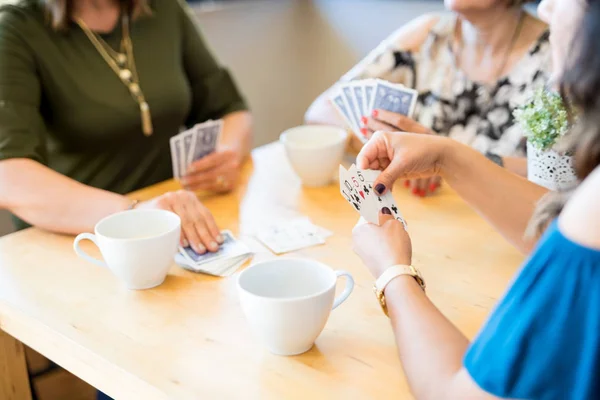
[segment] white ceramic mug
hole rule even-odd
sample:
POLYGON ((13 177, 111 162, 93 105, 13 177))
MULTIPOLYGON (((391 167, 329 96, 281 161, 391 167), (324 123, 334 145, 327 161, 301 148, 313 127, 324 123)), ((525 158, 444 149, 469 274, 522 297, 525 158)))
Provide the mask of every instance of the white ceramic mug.
POLYGON ((306 125, 289 129, 280 135, 280 140, 284 146, 289 160, 295 172, 301 178, 303 185, 315 187, 327 185, 333 180, 334 174, 342 160, 347 141, 347 132, 343 129, 335 126, 315 125, 306 125))
POLYGON ((174 213, 163 210, 129 210, 110 215, 97 223, 95 227, 95 234, 85 233, 79 234, 74 241, 74 250, 78 256, 96 265, 109 268, 127 288, 135 290, 147 289, 160 285, 165 279, 178 248, 181 222, 179 216, 174 213), (104 261, 92 257, 85 253, 79 246, 79 242, 86 239, 92 241, 100 250, 104 261))
POLYGON ((354 280, 347 271, 334 271, 327 266, 316 261, 303 259, 286 259, 282 258, 258 263, 248 268, 241 273, 238 280, 238 288, 242 309, 252 329, 272 353, 285 356, 300 354, 308 351, 324 328, 331 311, 347 299, 354 287, 354 280), (334 300, 337 278, 342 276, 346 278, 345 290, 334 300))

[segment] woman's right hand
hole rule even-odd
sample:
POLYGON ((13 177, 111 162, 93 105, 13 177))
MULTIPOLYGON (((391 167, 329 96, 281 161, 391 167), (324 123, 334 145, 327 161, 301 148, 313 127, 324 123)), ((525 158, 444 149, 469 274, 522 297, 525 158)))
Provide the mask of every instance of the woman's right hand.
POLYGON ((200 254, 204 253, 208 250, 213 252, 219 250, 219 245, 223 243, 223 238, 211 213, 198 199, 194 193, 186 190, 180 190, 175 192, 169 192, 139 204, 135 209, 162 209, 176 213, 181 218, 181 245, 184 247, 191 246, 193 250, 200 254))
POLYGON ((386 132, 380 131, 375 133, 363 148, 357 158, 357 167, 363 169, 383 170, 374 185, 376 191, 380 194, 386 193, 397 179, 410 179, 427 178, 440 175, 442 171, 442 165, 452 140, 442 136, 399 132, 386 132))

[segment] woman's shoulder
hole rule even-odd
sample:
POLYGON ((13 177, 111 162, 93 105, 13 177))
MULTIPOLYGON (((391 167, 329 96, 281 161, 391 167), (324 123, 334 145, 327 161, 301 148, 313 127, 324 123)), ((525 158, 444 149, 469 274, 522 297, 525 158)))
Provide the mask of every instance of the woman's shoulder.
POLYGON ((589 175, 575 191, 573 195, 564 208, 559 218, 559 225, 560 229, 565 236, 576 243, 589 248, 600 251, 600 165, 589 175))
POLYGON ((392 33, 386 40, 387 44, 402 50, 414 52, 418 52, 421 47, 426 41, 429 36, 438 32, 452 20, 452 15, 447 13, 426 13, 410 21, 392 33))
POLYGON ((0 32, 4 32, 11 30, 16 32, 25 33, 25 30, 30 22, 34 21, 37 23, 44 21, 44 12, 39 3, 33 0, 5 0, 0 2, 0 32))

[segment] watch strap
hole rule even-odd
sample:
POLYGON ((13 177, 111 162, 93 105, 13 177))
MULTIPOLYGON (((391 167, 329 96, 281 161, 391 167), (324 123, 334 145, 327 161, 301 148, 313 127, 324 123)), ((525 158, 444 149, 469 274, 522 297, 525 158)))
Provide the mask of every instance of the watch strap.
POLYGON ((375 282, 375 287, 378 292, 383 292, 390 281, 394 279, 399 276, 404 275, 416 276, 416 274, 413 267, 409 265, 393 265, 395 266, 388 267, 375 282))

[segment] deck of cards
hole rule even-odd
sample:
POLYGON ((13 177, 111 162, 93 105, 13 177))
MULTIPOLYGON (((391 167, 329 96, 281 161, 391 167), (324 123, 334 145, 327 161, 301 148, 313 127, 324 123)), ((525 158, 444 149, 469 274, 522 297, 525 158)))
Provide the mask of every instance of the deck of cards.
POLYGON ((173 176, 178 179, 185 175, 191 163, 200 159, 211 153, 215 150, 217 144, 222 130, 223 124, 222 120, 214 121, 211 120, 197 125, 192 128, 178 134, 170 139, 170 144, 172 160, 173 176))
POLYGON ((348 202, 367 222, 379 225, 379 214, 384 207, 388 207, 395 219, 403 223, 406 230, 407 225, 398 208, 390 191, 380 197, 374 190, 373 185, 381 171, 373 170, 363 170, 359 169, 353 164, 347 171, 341 164, 339 167, 339 174, 340 190, 342 195, 348 202))
POLYGON ((202 254, 198 254, 190 247, 179 247, 179 253, 175 255, 175 262, 183 268, 192 271, 222 277, 229 276, 239 269, 252 255, 252 253, 247 245, 234 237, 232 233, 228 231, 222 231, 221 234, 224 238, 224 242, 216 252, 209 252, 202 254))
POLYGON ((368 79, 356 81, 346 82, 339 84, 339 90, 334 93, 330 99, 333 105, 345 122, 349 129, 364 143, 368 140, 361 132, 361 117, 370 117, 373 110, 377 109, 381 109, 404 115, 412 118, 418 97, 418 91, 406 87, 400 84, 396 84, 377 79, 368 79))

